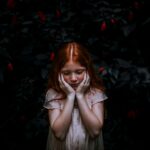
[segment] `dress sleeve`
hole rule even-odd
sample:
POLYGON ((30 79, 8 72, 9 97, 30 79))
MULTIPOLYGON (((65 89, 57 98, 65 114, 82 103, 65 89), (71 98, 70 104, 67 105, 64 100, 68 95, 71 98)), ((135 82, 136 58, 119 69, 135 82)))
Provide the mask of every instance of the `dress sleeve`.
POLYGON ((93 105, 99 102, 106 100, 108 98, 105 93, 100 90, 96 89, 93 91, 92 91, 89 97, 91 101, 91 105, 93 105))
POLYGON ((54 89, 49 89, 46 94, 44 103, 43 107, 47 109, 61 109, 61 106, 58 99, 58 93, 53 90, 54 89))

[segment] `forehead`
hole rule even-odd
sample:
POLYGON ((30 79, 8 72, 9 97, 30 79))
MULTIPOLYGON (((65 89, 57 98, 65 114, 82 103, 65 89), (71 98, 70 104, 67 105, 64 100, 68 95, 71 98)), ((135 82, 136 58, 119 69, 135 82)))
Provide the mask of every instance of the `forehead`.
POLYGON ((81 69, 85 69, 85 67, 80 64, 80 63, 72 61, 68 61, 64 66, 62 69, 63 70, 72 70, 81 69))

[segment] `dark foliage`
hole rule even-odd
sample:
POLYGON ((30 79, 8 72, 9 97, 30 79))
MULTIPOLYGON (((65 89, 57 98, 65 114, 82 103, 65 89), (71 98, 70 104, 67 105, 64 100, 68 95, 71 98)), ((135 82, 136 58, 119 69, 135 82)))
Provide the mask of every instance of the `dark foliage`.
POLYGON ((148 1, 144 0, 111 1, 103 0, 78 0, 74 1, 64 0, 0 0, 0 88, 1 110, 1 122, 0 126, 2 143, 6 149, 16 150, 33 149, 39 150, 44 149, 46 141, 48 129, 47 116, 46 112, 42 107, 44 100, 49 70, 58 46, 63 42, 73 40, 79 41, 86 45, 90 50, 98 75, 102 77, 106 86, 107 94, 109 98, 106 102, 106 114, 104 130, 104 138, 106 150, 120 150, 141 149, 145 150, 148 145, 148 140, 145 138, 148 133, 149 124, 148 122, 150 110, 149 108, 150 102, 150 73, 148 52, 150 47, 150 21, 148 1))

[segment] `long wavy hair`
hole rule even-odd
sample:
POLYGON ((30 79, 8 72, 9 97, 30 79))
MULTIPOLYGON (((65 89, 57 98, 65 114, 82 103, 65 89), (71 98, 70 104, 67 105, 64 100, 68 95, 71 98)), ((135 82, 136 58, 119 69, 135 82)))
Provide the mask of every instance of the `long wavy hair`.
POLYGON ((62 90, 59 85, 58 76, 61 70, 64 66, 70 59, 71 48, 73 51, 72 58, 74 62, 78 62, 81 66, 85 67, 88 73, 89 73, 90 79, 90 86, 88 90, 87 91, 91 89, 92 88, 97 88, 103 91, 105 90, 104 85, 101 78, 97 75, 95 69, 94 70, 94 65, 91 58, 87 48, 78 42, 76 42, 72 41, 74 42, 69 42, 65 43, 58 48, 56 55, 53 62, 52 67, 49 73, 48 83, 47 88, 47 90, 51 88, 60 93, 64 96, 62 97, 66 97, 65 93, 62 90))

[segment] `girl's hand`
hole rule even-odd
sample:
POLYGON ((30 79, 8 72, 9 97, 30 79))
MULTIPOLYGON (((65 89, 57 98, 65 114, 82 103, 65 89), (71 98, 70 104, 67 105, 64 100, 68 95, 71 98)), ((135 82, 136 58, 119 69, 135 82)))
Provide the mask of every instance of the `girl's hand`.
POLYGON ((73 88, 65 81, 62 74, 59 74, 58 81, 59 79, 60 88, 66 93, 68 97, 74 98, 75 96, 75 92, 73 88))
POLYGON ((76 94, 77 96, 80 95, 84 95, 85 91, 86 91, 90 84, 90 78, 88 73, 85 73, 83 81, 82 81, 76 90, 76 94))

